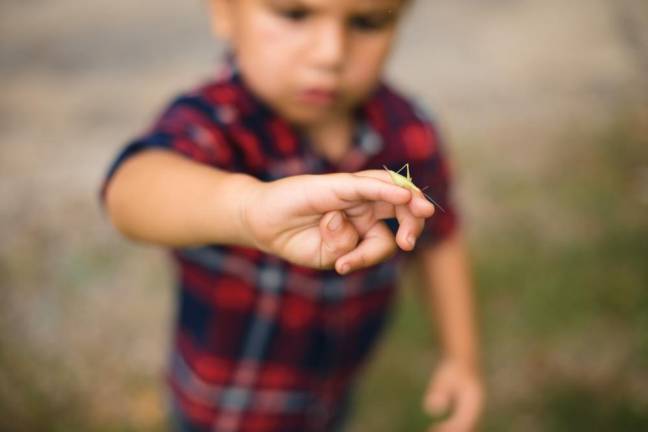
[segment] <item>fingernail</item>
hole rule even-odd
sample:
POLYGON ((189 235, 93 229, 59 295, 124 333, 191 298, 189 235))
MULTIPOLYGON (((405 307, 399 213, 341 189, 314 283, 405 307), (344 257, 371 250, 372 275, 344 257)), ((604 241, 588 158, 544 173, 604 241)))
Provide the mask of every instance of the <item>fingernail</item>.
POLYGON ((416 241, 415 237, 410 235, 407 239, 407 241, 412 248, 416 247, 415 246, 416 241))
POLYGON ((342 218, 340 214, 339 213, 335 213, 333 217, 330 220, 327 225, 327 228, 331 231, 335 231, 339 229, 341 227, 342 223, 342 218))
POLYGON ((350 266, 347 264, 343 264, 340 270, 341 275, 342 274, 347 274, 349 272, 350 266))

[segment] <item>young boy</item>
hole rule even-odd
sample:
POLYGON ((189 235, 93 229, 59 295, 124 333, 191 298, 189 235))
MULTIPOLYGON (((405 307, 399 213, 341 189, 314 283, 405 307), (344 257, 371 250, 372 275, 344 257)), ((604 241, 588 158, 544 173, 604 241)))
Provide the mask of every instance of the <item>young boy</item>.
POLYGON ((407 0, 212 0, 215 32, 229 43, 232 53, 227 74, 175 100, 146 135, 131 143, 117 158, 101 191, 112 222, 129 238, 172 247, 178 270, 178 311, 169 379, 175 428, 182 431, 335 431, 343 426, 355 380, 384 326, 394 295, 400 259, 397 248, 421 255, 440 324, 444 358, 431 379, 423 407, 432 415, 451 409, 449 419, 434 430, 472 431, 479 415, 482 397, 467 264, 455 215, 448 196, 448 173, 434 129, 409 102, 381 82, 381 73, 407 0), (437 211, 421 194, 393 185, 383 165, 395 170, 408 162, 414 178, 446 211, 437 211), (398 219, 395 236, 384 219, 398 219))

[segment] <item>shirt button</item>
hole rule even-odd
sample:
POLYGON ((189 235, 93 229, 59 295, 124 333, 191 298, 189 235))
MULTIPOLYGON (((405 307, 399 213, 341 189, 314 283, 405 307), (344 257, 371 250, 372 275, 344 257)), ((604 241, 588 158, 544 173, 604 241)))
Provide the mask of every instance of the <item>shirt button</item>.
POLYGON ((229 105, 224 105, 219 107, 217 111, 217 116, 220 121, 224 124, 231 124, 236 120, 237 116, 237 112, 233 106, 229 105))

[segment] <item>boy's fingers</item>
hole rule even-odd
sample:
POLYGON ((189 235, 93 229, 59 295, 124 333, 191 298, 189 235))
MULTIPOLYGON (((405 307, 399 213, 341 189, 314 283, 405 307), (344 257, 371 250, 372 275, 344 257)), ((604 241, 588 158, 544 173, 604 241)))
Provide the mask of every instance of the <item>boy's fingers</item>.
POLYGON ((467 399, 466 400, 458 402, 451 416, 447 421, 440 425, 439 432, 452 432, 456 431, 465 432, 473 432, 479 414, 478 401, 467 399))
POLYGON ((375 178, 350 174, 336 174, 334 178, 333 189, 337 197, 345 202, 343 208, 357 204, 358 201, 383 201, 395 205, 400 205, 409 202, 411 198, 411 192, 393 184, 375 178))
POLYGON ((425 197, 422 192, 414 191, 412 200, 408 204, 411 213, 417 217, 428 218, 432 216, 436 211, 436 206, 429 201, 425 197))
POLYGON ((396 210, 397 207, 402 207, 411 217, 416 218, 421 220, 425 219, 430 212, 428 211, 423 212, 419 211, 415 213, 411 211, 412 205, 418 208, 418 204, 413 204, 411 200, 408 204, 397 206, 384 202, 376 202, 372 203, 375 218, 378 220, 382 220, 397 217, 396 210))
POLYGON ((399 247, 404 250, 409 251, 414 248, 416 240, 420 235, 423 230, 425 222, 425 218, 416 217, 410 210, 410 206, 406 205, 395 206, 384 203, 374 203, 374 214, 376 219, 380 220, 392 218, 396 217, 399 223, 399 228, 396 237, 396 241, 399 247))
MULTIPOLYGON (((416 191, 412 192, 412 199, 409 201, 408 206, 412 214, 417 217, 424 218, 431 217, 435 211, 435 206, 426 199, 422 192, 416 191)), ((368 170, 364 171, 358 172, 353 175, 373 178, 391 184, 393 184, 389 174, 384 170, 368 170)))
POLYGON ((384 170, 367 170, 361 171, 354 173, 354 175, 373 178, 389 183, 393 183, 389 174, 384 170))
MULTIPOLYGON (((447 423, 441 426, 446 427, 448 431, 462 431, 472 432, 477 423, 480 415, 483 401, 481 392, 473 388, 464 388, 464 390, 457 393, 457 398, 453 412, 447 423)), ((440 429, 444 432, 446 429, 440 429)))
POLYGON ((443 376, 436 375, 430 383, 423 402, 424 409, 430 416, 437 416, 450 409, 451 402, 451 388, 447 380, 443 378, 443 376))
POLYGON ((362 240, 355 249, 339 258, 335 264, 336 271, 341 274, 346 274, 350 272, 374 265, 383 261, 395 253, 397 247, 391 232, 384 223, 376 223, 365 235, 362 240))
POLYGON ((332 211, 325 214, 322 218, 320 224, 320 232, 322 239, 320 254, 322 268, 331 268, 337 259, 355 248, 358 242, 359 235, 353 225, 342 211, 332 211))
POLYGON ((406 251, 410 251, 414 249, 417 238, 418 238, 423 230, 424 224, 424 219, 414 217, 410 212, 408 206, 396 206, 396 215, 399 225, 398 231, 396 235, 396 241, 400 248, 406 251))

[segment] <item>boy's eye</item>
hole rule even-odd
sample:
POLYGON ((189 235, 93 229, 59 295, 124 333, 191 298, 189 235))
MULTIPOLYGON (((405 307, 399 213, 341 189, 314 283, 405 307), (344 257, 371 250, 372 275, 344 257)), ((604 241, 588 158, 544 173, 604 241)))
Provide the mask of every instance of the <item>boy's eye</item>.
POLYGON ((302 21, 306 19, 311 14, 308 10, 304 8, 291 8, 289 9, 283 9, 278 12, 281 16, 289 20, 294 21, 302 21))
POLYGON ((384 28, 391 24, 394 20, 394 13, 379 13, 381 14, 361 15, 351 17, 349 22, 350 26, 361 31, 368 31, 366 32, 376 31, 384 28))

